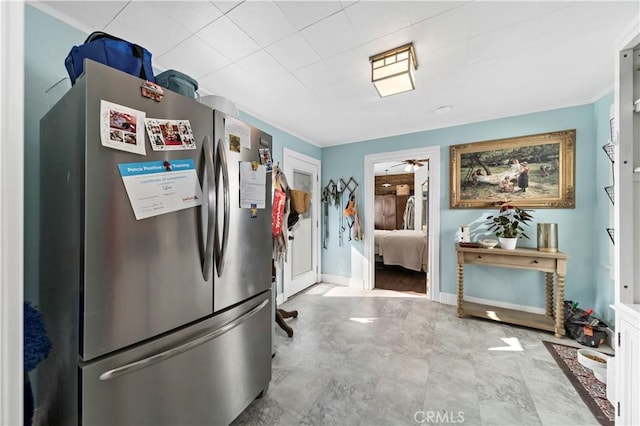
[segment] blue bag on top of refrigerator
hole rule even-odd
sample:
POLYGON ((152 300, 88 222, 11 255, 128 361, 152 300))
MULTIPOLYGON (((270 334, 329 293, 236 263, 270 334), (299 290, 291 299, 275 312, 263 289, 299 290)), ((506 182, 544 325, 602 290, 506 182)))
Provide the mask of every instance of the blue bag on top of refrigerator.
POLYGON ((198 89, 198 82, 190 76, 175 70, 171 69, 157 75, 156 79, 156 83, 165 88, 183 95, 192 99, 196 97, 196 92, 198 89))
POLYGON ((155 82, 151 61, 151 53, 146 49, 138 45, 103 32, 98 31, 90 34, 82 45, 73 47, 65 59, 65 65, 73 85, 78 77, 84 72, 84 59, 87 58, 149 81, 155 82))

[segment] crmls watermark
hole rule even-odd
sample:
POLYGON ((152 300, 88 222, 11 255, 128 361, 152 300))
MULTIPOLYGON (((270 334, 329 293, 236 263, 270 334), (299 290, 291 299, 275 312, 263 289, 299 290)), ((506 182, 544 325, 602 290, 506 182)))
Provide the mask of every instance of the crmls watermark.
POLYGON ((449 424, 464 423, 464 412, 462 411, 453 412, 445 411, 417 411, 414 415, 414 420, 418 423, 422 424, 426 423, 445 424, 449 424))

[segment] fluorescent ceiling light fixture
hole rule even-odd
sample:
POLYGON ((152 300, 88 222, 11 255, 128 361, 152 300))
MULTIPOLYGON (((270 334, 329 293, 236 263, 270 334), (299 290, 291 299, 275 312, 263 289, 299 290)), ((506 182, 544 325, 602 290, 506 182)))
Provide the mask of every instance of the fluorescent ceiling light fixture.
POLYGON ((415 73, 417 66, 413 44, 410 43, 405 45, 370 57, 372 82, 381 97, 392 95, 415 89, 415 73))

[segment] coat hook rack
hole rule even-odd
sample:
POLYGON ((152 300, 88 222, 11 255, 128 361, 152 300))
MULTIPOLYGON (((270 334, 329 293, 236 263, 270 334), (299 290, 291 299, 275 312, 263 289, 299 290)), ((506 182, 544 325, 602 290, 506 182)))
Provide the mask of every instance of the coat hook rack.
POLYGON ((331 178, 323 188, 322 193, 324 234, 323 235, 323 247, 328 249, 329 231, 329 218, 328 207, 330 204, 339 209, 339 227, 338 231, 339 237, 338 239, 340 248, 343 246, 343 236, 346 229, 344 211, 345 207, 354 195, 359 185, 352 176, 347 180, 340 178, 336 181, 331 178), (349 195, 345 205, 344 194, 349 195))
POLYGON ((340 180, 344 188, 349 190, 349 195, 353 195, 353 194, 358 187, 359 186, 358 184, 353 177, 350 177, 348 181, 345 182, 342 178, 340 180))

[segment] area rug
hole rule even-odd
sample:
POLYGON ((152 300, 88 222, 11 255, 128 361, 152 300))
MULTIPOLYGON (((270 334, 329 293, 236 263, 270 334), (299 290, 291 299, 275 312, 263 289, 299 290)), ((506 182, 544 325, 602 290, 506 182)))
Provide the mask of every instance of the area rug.
POLYGON ((555 343, 544 341, 544 344, 554 358, 585 403, 601 425, 614 425, 615 419, 615 411, 613 406, 608 400, 606 396, 606 385, 597 380, 593 374, 592 370, 586 368, 578 362, 577 355, 577 348, 555 343))

